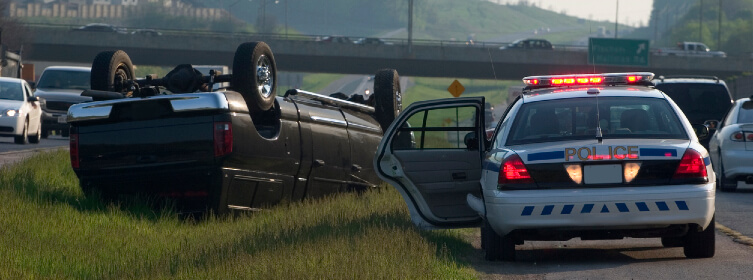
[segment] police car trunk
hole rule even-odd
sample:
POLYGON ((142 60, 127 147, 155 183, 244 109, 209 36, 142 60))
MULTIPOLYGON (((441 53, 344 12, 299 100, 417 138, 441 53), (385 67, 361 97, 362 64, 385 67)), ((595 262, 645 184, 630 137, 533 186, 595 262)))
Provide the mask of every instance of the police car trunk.
MULTIPOLYGON (((615 74, 529 77, 523 80, 528 84, 527 90, 508 107, 491 140, 474 135, 483 135, 483 99, 436 100, 416 103, 407 108, 388 130, 374 160, 380 177, 397 188, 408 204, 412 220, 420 227, 428 229, 486 225, 511 242, 522 244, 523 240, 567 240, 574 237, 585 239, 608 239, 628 237, 667 237, 667 243, 682 246, 684 237, 711 228, 713 244, 714 184, 715 180, 707 151, 699 144, 695 130, 708 133, 706 127, 691 125, 671 99, 651 86, 652 73, 634 73, 628 76, 615 74), (453 109, 457 118, 446 118, 453 109), (404 141, 409 132, 414 142, 404 141)), ((707 256, 709 252, 691 248, 690 256, 707 256)))

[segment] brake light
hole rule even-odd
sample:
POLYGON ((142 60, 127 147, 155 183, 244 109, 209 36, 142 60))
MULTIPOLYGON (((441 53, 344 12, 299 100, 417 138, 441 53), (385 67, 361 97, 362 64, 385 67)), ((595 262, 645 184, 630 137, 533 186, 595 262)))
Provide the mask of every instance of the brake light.
POLYGON ((677 169, 672 179, 702 178, 706 181, 708 180, 707 175, 706 167, 703 159, 700 153, 692 149, 687 149, 683 156, 677 169))
POLYGON ((232 128, 232 122, 214 122, 214 156, 221 156, 229 154, 232 152, 233 141, 232 128))
POLYGON ((78 133, 70 133, 69 136, 69 143, 70 147, 69 148, 71 164, 72 168, 76 169, 80 167, 79 150, 79 146, 78 141, 79 137, 78 133))
POLYGON ((735 141, 740 141, 740 142, 744 141, 744 134, 741 132, 735 132, 730 136, 730 140, 735 141))
POLYGON ((746 141, 750 141, 753 142, 753 133, 747 132, 745 134, 746 137, 746 141))
POLYGON ((501 165, 500 170, 498 177, 498 184, 511 184, 530 183, 534 183, 534 182, 520 157, 517 155, 512 155, 505 160, 501 165))

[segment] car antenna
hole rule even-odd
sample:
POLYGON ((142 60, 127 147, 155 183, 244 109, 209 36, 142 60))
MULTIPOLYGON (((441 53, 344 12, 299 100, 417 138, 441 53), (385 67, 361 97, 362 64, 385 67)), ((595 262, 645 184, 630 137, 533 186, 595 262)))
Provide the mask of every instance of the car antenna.
POLYGON ((598 141, 599 144, 601 144, 603 140, 603 136, 602 131, 600 125, 600 113, 598 97, 600 92, 601 91, 597 88, 590 88, 587 90, 587 94, 595 94, 596 96, 596 119, 597 123, 596 132, 595 136, 598 141))

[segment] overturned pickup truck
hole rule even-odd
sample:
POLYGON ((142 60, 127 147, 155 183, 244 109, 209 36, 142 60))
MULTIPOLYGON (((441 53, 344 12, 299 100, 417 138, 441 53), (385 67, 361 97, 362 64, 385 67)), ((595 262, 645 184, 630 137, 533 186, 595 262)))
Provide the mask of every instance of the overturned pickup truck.
POLYGON ((91 81, 92 89, 81 94, 92 97, 94 102, 76 104, 69 109, 67 119, 70 124, 70 159, 81 186, 86 193, 98 193, 105 199, 115 199, 121 194, 142 193, 177 199, 181 211, 203 211, 209 209, 221 213, 230 210, 254 210, 281 202, 319 197, 338 192, 374 187, 381 182, 375 173, 372 161, 383 132, 401 110, 401 94, 398 73, 391 69, 378 70, 375 77, 374 93, 367 101, 360 95, 350 96, 350 101, 296 89, 289 90, 281 97, 276 95, 276 64, 270 48, 264 42, 248 42, 237 47, 232 67, 232 75, 213 72, 205 76, 188 64, 179 65, 162 78, 150 77, 135 79, 132 62, 125 52, 119 50, 99 53, 92 63, 91 81), (217 83, 229 83, 229 87, 209 92, 217 83))

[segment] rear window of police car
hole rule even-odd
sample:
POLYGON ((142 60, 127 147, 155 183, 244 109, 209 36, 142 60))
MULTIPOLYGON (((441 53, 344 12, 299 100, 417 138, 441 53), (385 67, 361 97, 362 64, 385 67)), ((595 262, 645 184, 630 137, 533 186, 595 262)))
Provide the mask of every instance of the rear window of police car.
POLYGON ((542 101, 526 103, 521 108, 516 117, 507 141, 507 145, 514 145, 571 140, 596 139, 597 117, 602 132, 603 139, 630 138, 653 139, 689 139, 679 119, 667 101, 663 99, 634 97, 604 97, 600 98, 588 97, 542 101), (597 99, 599 111, 597 115, 597 99))

